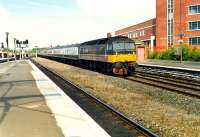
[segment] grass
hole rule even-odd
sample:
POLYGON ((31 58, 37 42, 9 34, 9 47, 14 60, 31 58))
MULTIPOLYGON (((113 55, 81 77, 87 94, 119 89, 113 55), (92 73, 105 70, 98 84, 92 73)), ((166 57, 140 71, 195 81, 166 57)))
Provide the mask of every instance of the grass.
POLYGON ((93 72, 79 68, 66 65, 52 61, 44 59, 38 58, 36 61, 40 63, 53 69, 68 79, 76 83, 80 86, 86 88, 90 92, 97 97, 101 99, 108 104, 112 105, 117 109, 122 112, 129 117, 141 123, 146 127, 149 128, 161 136, 166 137, 200 137, 200 100, 175 93, 165 90, 122 79, 93 72))

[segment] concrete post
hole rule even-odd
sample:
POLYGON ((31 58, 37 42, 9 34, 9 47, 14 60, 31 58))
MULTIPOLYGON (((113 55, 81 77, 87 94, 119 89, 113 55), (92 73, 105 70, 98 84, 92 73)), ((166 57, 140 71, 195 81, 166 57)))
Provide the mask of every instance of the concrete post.
POLYGON ((151 45, 150 46, 151 52, 154 52, 154 44, 155 36, 151 36, 151 45))
POLYGON ((35 56, 37 59, 38 55, 38 49, 37 48, 39 47, 35 46, 36 50, 35 56))

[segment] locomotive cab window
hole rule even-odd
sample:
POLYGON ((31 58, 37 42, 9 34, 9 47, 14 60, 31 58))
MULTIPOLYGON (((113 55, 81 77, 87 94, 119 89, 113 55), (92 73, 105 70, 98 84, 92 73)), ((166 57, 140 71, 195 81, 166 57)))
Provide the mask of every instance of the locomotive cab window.
POLYGON ((135 49, 134 43, 132 42, 113 42, 113 50, 114 54, 133 54, 133 53, 135 49))
POLYGON ((109 41, 107 44, 107 52, 106 50, 107 55, 109 55, 113 54, 113 47, 112 42, 109 41))

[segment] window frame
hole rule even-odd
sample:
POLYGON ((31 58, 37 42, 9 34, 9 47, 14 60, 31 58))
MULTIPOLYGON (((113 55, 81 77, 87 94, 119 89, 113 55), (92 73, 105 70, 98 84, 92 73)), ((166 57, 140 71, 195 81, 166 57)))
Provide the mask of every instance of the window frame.
POLYGON ((189 5, 188 8, 188 15, 195 15, 200 14, 200 4, 196 4, 198 5, 189 5), (197 13, 192 13, 190 8, 193 7, 194 7, 197 6, 197 13))
POLYGON ((200 20, 198 20, 196 21, 189 21, 188 24, 189 31, 191 31, 200 30, 200 20), (191 27, 192 24, 190 23, 195 23, 196 22, 197 24, 197 28, 195 29, 191 29, 192 25, 191 27))
POLYGON ((193 37, 189 37, 189 45, 191 46, 195 46, 200 45, 200 36, 195 36, 193 37), (196 40, 197 42, 196 43, 191 41, 193 40, 191 39, 195 39, 194 38, 198 39, 196 40), (193 44, 194 43, 196 44, 193 44))

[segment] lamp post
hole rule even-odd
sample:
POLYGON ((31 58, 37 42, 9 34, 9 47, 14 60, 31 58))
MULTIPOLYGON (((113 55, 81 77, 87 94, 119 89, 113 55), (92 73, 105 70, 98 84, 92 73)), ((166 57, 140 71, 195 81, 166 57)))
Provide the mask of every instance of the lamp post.
POLYGON ((16 38, 14 38, 14 56, 16 62, 16 38))
POLYGON ((6 32, 6 38, 7 50, 7 60, 9 63, 9 42, 8 35, 9 37, 9 32, 6 32))
POLYGON ((6 37, 7 49, 9 49, 9 42, 8 35, 9 37, 9 32, 6 32, 6 37))

